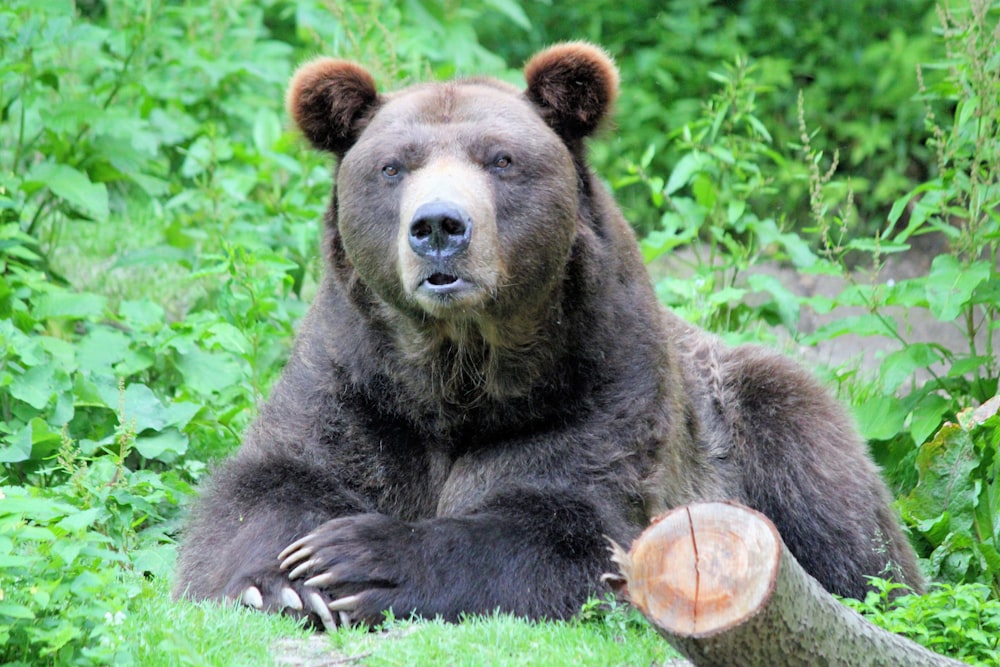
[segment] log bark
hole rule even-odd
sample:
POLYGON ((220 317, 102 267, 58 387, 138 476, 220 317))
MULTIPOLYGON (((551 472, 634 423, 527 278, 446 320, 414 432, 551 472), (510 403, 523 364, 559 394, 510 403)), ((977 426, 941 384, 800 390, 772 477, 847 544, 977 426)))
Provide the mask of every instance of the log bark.
POLYGON ((656 520, 633 544, 629 553, 613 544, 614 558, 622 573, 607 578, 656 626, 661 635, 697 667, 836 665, 846 667, 932 667, 966 664, 937 654, 905 638, 875 626, 828 594, 823 587, 803 570, 785 546, 773 524, 762 514, 735 503, 699 503, 671 510, 656 520))

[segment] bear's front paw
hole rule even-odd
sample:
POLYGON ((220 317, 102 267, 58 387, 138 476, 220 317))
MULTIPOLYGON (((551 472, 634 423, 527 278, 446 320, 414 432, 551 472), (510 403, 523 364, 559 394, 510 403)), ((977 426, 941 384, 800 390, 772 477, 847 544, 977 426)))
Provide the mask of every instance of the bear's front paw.
POLYGON ((307 618, 313 626, 334 629, 340 625, 350 624, 351 620, 346 613, 337 615, 329 608, 330 598, 317 588, 308 586, 301 582, 289 581, 283 572, 274 567, 249 574, 243 574, 233 578, 226 587, 225 596, 253 609, 275 613, 280 613, 297 618, 307 618))
POLYGON ((399 615, 417 611, 410 585, 419 578, 410 547, 414 540, 414 530, 406 523, 381 514, 372 513, 346 517, 328 521, 284 549, 279 556, 281 570, 287 572, 288 581, 310 590, 319 590, 331 600, 327 605, 328 611, 337 613, 341 623, 362 622, 373 626, 382 620, 383 612, 391 608, 399 615))

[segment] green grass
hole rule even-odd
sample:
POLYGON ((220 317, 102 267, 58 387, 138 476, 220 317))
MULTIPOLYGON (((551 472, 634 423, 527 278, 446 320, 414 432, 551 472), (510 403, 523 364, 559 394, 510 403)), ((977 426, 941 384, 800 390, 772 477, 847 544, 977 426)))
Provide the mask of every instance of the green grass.
POLYGON ((283 638, 306 638, 309 634, 290 618, 259 613, 233 605, 177 603, 172 600, 164 579, 145 583, 119 626, 121 646, 119 653, 120 664, 132 664, 147 667, 172 667, 178 665, 210 665, 227 666, 276 664, 269 659, 274 644, 283 638))
MULTIPOLYGON (((151 667, 185 665, 317 665, 336 660, 374 666, 410 665, 497 666, 657 665, 676 654, 637 613, 623 606, 589 606, 582 619, 565 622, 532 622, 500 614, 487 617, 471 617, 456 625, 437 621, 389 621, 380 629, 349 628, 326 634, 315 634, 287 617, 261 613, 232 605, 171 600, 166 577, 147 580, 133 576, 137 593, 124 613, 108 620, 115 626, 110 639, 119 643, 115 664, 151 667)), ((173 546, 162 547, 169 562, 173 546)))
POLYGON ((677 654, 650 627, 619 610, 599 619, 565 622, 530 622, 503 615, 470 618, 457 625, 434 621, 407 623, 390 623, 386 633, 370 633, 354 631, 338 632, 331 636, 331 644, 346 656, 364 655, 363 664, 391 666, 414 665, 494 666, 645 665, 658 664, 677 654))

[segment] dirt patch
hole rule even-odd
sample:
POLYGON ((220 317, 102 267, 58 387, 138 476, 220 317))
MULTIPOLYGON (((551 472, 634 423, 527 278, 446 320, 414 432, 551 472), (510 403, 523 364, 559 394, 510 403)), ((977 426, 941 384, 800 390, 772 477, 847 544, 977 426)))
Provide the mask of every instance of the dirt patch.
POLYGON ((323 633, 317 633, 306 638, 290 637, 280 639, 272 645, 271 650, 275 665, 279 667, 327 667, 345 665, 362 665, 370 653, 353 656, 347 656, 340 653, 332 647, 328 636, 323 633))
MULTIPOLYGON (((857 368, 866 376, 874 375, 885 356, 902 348, 901 341, 885 336, 863 336, 848 334, 810 346, 796 345, 789 335, 777 331, 785 352, 797 357, 808 365, 857 368)), ((898 332, 909 343, 934 343, 953 351, 968 351, 968 344, 959 322, 940 322, 926 308, 887 307, 879 312, 896 323, 898 332)), ((885 265, 876 276, 862 268, 855 271, 853 278, 857 283, 870 284, 873 279, 887 285, 913 278, 928 275, 933 258, 948 251, 946 240, 939 235, 926 235, 911 240, 912 247, 909 251, 888 256, 885 265)), ((752 272, 773 276, 795 294, 805 297, 815 296, 836 297, 848 286, 848 280, 829 276, 803 274, 793 267, 771 264, 755 267, 752 272)), ((866 314, 865 308, 841 306, 828 313, 820 314, 807 307, 801 308, 798 329, 803 335, 812 333, 822 326, 843 318, 866 314)), ((689 274, 691 256, 662 257, 650 271, 655 275, 669 275, 682 277, 689 274)), ((987 327, 983 327, 978 339, 979 349, 983 349, 987 327)), ((993 332, 993 342, 996 349, 1000 346, 1000 330, 993 332)), ((920 381, 928 376, 924 373, 917 376, 920 381)))

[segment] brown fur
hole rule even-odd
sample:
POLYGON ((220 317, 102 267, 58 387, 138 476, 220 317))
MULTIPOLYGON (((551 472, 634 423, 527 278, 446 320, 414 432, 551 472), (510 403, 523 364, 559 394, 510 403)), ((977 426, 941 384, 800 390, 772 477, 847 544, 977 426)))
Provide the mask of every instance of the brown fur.
POLYGON ((887 490, 845 413, 813 379, 785 358, 755 347, 730 348, 659 308, 629 227, 585 160, 582 140, 600 124, 617 94, 617 71, 598 48, 579 43, 553 47, 528 62, 526 92, 484 79, 421 85, 379 96, 366 72, 354 64, 325 60, 305 65, 290 85, 288 108, 309 141, 337 157, 337 187, 326 218, 327 273, 298 337, 292 358, 240 450, 212 475, 183 540, 176 591, 197 598, 238 598, 253 587, 267 609, 319 616, 287 607, 287 589, 325 601, 347 598, 353 620, 375 623, 384 610, 450 618, 497 609, 532 617, 567 617, 600 588, 599 575, 610 567, 605 536, 627 545, 652 517, 667 508, 699 499, 736 499, 770 515, 797 559, 829 590, 854 597, 865 594, 865 576, 891 573, 919 589, 921 579, 912 551, 891 512, 887 490), (309 535, 305 577, 290 579, 276 555, 293 540, 309 535))
POLYGON ((606 116, 618 93, 619 78, 617 70, 610 58, 603 50, 582 41, 557 45, 536 55, 525 65, 524 76, 528 85, 526 93, 529 99, 538 106, 542 115, 558 134, 567 140, 576 140, 592 133, 606 116))
POLYGON ((301 67, 295 74, 289 85, 286 103, 289 112, 302 132, 317 148, 332 152, 342 152, 352 144, 360 128, 358 120, 364 112, 375 104, 378 98, 374 80, 366 70, 352 63, 328 58, 319 58, 301 67))

